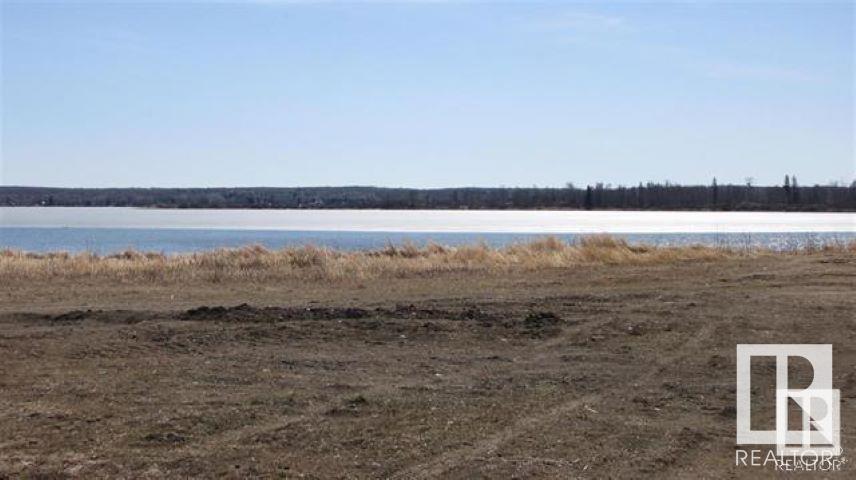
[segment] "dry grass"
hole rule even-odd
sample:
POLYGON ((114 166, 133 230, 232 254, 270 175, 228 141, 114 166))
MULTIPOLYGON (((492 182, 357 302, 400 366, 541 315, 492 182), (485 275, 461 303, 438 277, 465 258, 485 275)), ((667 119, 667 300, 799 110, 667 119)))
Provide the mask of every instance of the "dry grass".
MULTIPOLYGON (((769 251, 700 246, 673 247, 637 246, 609 236, 589 236, 570 244, 551 236, 527 243, 495 248, 482 244, 453 247, 431 244, 421 248, 407 243, 402 246, 391 245, 379 250, 349 252, 309 246, 272 250, 258 246, 176 255, 130 251, 104 256, 89 253, 71 254, 66 252, 39 254, 8 250, 0 251, 0 281, 98 278, 127 282, 160 282, 195 281, 216 282, 225 280, 264 281, 291 278, 331 280, 417 275, 454 271, 482 272, 560 268, 597 264, 662 264, 690 261, 709 261, 746 256, 773 254, 769 251)), ((846 245, 829 246, 824 249, 856 254, 856 242, 846 245)))

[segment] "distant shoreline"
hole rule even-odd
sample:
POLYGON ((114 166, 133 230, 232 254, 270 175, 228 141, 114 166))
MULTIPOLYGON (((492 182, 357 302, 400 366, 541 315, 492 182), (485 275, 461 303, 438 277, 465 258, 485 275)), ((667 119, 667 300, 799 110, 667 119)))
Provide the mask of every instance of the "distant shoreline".
POLYGON ((418 189, 352 186, 342 187, 266 187, 204 188, 67 188, 12 186, 0 186, 0 206, 91 207, 127 207, 173 209, 284 209, 317 210, 337 209, 360 210, 501 210, 564 211, 587 210, 626 211, 765 211, 856 212, 856 182, 848 186, 830 185, 798 186, 795 182, 779 186, 731 185, 682 185, 650 183, 629 187, 598 184, 581 188, 570 185, 564 188, 458 188, 418 189))

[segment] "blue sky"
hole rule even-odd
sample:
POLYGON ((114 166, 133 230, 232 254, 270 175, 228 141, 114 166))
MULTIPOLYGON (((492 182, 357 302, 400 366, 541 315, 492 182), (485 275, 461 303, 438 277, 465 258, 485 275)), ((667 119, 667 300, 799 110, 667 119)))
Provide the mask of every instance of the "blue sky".
POLYGON ((852 3, 622 3, 516 2, 506 3, 438 2, 362 3, 261 1, 224 3, 12 2, 2 1, 2 154, 0 184, 67 186, 227 186, 368 185, 426 187, 451 186, 561 186, 567 182, 627 184, 668 180, 682 183, 735 182, 780 183, 785 173, 796 174, 802 183, 854 180, 854 8, 852 3))

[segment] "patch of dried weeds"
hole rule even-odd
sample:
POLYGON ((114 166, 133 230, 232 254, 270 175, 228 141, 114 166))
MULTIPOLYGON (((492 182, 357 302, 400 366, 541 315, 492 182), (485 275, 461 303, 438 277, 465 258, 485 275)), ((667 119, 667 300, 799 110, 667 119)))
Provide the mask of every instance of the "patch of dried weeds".
MULTIPOLYGON (((732 258, 775 254, 764 249, 738 249, 697 245, 691 246, 666 246, 632 245, 621 239, 605 235, 593 235, 569 243, 553 237, 496 248, 483 243, 453 247, 435 244, 420 247, 412 244, 392 245, 377 250, 345 251, 313 246, 291 247, 273 250, 257 245, 187 254, 170 255, 130 250, 110 255, 60 252, 40 254, 10 250, 0 251, 0 277, 2 281, 99 278, 123 282, 240 281, 268 281, 293 278, 327 280, 397 277, 455 271, 490 272, 552 268, 568 268, 581 265, 629 265, 662 264, 691 261, 714 261, 732 258)), ((856 241, 849 244, 829 245, 816 249, 787 252, 788 254, 837 253, 856 254, 856 241)))

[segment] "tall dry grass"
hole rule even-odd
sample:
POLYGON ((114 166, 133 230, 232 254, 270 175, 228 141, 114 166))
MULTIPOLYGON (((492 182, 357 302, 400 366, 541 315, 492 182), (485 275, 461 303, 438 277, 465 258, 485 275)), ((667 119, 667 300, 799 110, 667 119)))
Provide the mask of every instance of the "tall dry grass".
MULTIPOLYGON (((122 282, 246 281, 255 282, 283 279, 359 279, 389 276, 421 275, 454 271, 489 272, 571 267, 580 265, 659 264, 693 261, 708 261, 771 253, 767 251, 700 246, 676 247, 637 246, 609 236, 588 236, 569 244, 552 236, 526 243, 497 248, 481 244, 452 247, 433 244, 421 247, 408 244, 367 251, 344 251, 308 246, 271 250, 261 246, 255 246, 176 255, 127 251, 117 254, 101 256, 90 253, 70 254, 66 252, 39 254, 8 250, 0 251, 0 283, 29 280, 76 279, 107 279, 122 282)), ((856 242, 827 248, 856 255, 856 242)))

